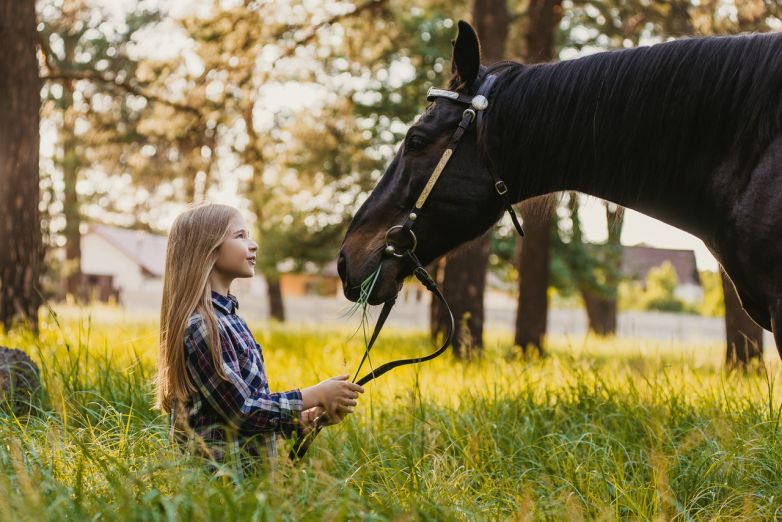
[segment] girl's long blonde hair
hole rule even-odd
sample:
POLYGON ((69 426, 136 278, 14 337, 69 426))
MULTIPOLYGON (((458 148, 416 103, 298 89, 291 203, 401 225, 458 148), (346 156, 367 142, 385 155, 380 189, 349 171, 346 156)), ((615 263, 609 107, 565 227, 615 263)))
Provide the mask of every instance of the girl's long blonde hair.
POLYGON ((209 347, 216 372, 222 379, 227 379, 222 367, 222 358, 217 319, 212 304, 209 276, 218 258, 218 249, 229 234, 232 220, 239 215, 238 210, 228 205, 207 203, 193 207, 177 216, 169 233, 166 254, 160 321, 158 372, 155 379, 156 399, 153 408, 169 414, 177 404, 184 404, 191 393, 197 391, 187 372, 185 360, 184 333, 192 313, 197 310, 203 318, 207 327, 209 347))

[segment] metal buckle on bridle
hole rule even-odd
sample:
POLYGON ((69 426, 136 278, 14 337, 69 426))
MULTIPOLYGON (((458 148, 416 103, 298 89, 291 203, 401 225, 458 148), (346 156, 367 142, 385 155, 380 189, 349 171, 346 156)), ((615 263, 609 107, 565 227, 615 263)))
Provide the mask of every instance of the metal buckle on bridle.
MULTIPOLYGON (((397 253, 396 248, 389 240, 389 235, 392 231, 396 229, 405 230, 405 227, 402 225, 395 225, 388 229, 385 235, 385 252, 395 257, 400 258, 404 257, 406 252, 414 252, 417 246, 417 239, 413 231, 409 228, 406 229, 409 233, 412 239, 412 244, 410 248, 405 252, 401 253, 397 253)), ((411 217, 415 215, 414 213, 411 213, 411 217)))
POLYGON ((499 195, 503 195, 507 193, 508 189, 504 181, 501 180, 495 183, 495 188, 497 192, 499 195))

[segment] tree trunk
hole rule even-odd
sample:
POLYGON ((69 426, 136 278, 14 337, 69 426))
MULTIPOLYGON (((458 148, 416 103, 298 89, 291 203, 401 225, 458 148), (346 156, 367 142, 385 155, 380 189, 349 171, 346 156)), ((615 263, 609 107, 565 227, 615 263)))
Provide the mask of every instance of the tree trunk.
POLYGON ((607 267, 605 284, 608 289, 609 296, 606 300, 610 303, 608 307, 608 316, 602 326, 603 335, 615 335, 617 328, 617 311, 618 289, 622 277, 621 275, 623 248, 621 244, 621 234, 624 222, 624 207, 605 201, 604 205, 606 213, 606 219, 608 236, 606 258, 607 267))
MULTIPOLYGON (((547 325, 548 296, 547 292, 550 276, 550 238, 553 215, 549 212, 543 212, 537 219, 529 219, 531 213, 537 213, 534 209, 544 198, 536 198, 521 205, 521 212, 525 225, 525 235, 518 260, 519 284, 519 297, 517 309, 515 338, 514 343, 521 347, 523 353, 527 354, 530 346, 535 347, 541 355, 544 351, 543 340, 547 325)), ((528 23, 525 40, 526 62, 533 63, 553 61, 555 55, 555 39, 557 28, 562 16, 561 0, 531 0, 528 9, 528 23)))
MULTIPOLYGON (((580 288, 581 294, 585 304, 590 330, 600 335, 615 335, 617 328, 617 307, 618 287, 621 277, 622 246, 620 240, 625 208, 606 201, 604 202, 608 231, 608 239, 605 247, 605 280, 599 292, 592 291, 587 287, 580 288)), ((583 241, 579 233, 578 238, 574 237, 573 240, 583 241)), ((578 194, 574 192, 571 197, 577 198, 578 194)), ((578 205, 575 205, 575 213, 577 214, 578 205)), ((570 218, 577 219, 577 215, 570 218)))
POLYGON ((538 63, 554 61, 556 54, 556 37, 557 29, 563 15, 562 0, 530 0, 528 10, 528 26, 525 38, 526 44, 526 51, 525 62, 530 63, 538 63))
POLYGON ((763 329, 752 320, 743 309, 734 286, 723 270, 720 270, 721 274, 725 307, 725 321, 727 341, 726 364, 729 369, 745 368, 750 361, 761 359, 763 350, 763 329))
POLYGON ((525 235, 520 248, 518 259, 519 283, 519 297, 517 309, 514 344, 520 347, 526 356, 532 346, 541 356, 544 352, 543 340, 547 327, 548 291, 550 271, 550 238, 553 220, 551 212, 546 210, 548 195, 525 201, 519 209, 524 221, 525 235))
MULTIPOLYGON (((252 115, 256 103, 250 103, 243 113, 243 116, 248 135, 250 139, 250 145, 245 146, 244 161, 253 167, 253 172, 248 184, 247 193, 258 221, 256 228, 260 238, 260 242, 263 243, 264 230, 263 223, 265 212, 264 206, 268 203, 270 191, 263 185, 262 174, 265 163, 261 146, 260 138, 254 129, 252 115)), ((267 284, 267 294, 270 317, 281 322, 285 322, 285 309, 279 280, 280 275, 276 267, 276 259, 267 252, 261 259, 261 269, 267 284)))
POLYGON ((270 318, 274 319, 281 322, 285 321, 285 311, 282 297, 280 281, 280 277, 278 273, 266 275, 267 288, 270 318))
POLYGON ((584 301, 590 330, 600 335, 606 336, 615 334, 617 327, 617 300, 605 298, 591 294, 589 291, 582 289, 581 294, 584 301))
POLYGON ((7 331, 16 319, 27 322, 34 332, 38 333, 38 309, 41 303, 39 277, 42 260, 42 240, 39 210, 39 129, 40 85, 36 52, 37 33, 34 1, 0 0, 0 75, 0 181, 0 293, 0 317, 7 331))
MULTIPOLYGON (((64 228, 65 244, 65 287, 66 295, 70 294, 78 301, 84 302, 87 298, 86 287, 83 283, 80 260, 81 255, 80 242, 81 237, 80 228, 81 223, 78 196, 76 188, 81 163, 77 150, 77 140, 75 132, 75 118, 76 114, 73 108, 73 87, 72 82, 64 82, 63 87, 63 124, 60 132, 62 140, 62 155, 60 163, 63 172, 64 192, 64 200, 63 211, 66 223, 64 228)), ((69 44, 66 38, 66 60, 74 54, 73 44, 69 44)))
MULTIPOLYGON (((447 326, 442 319, 444 319, 441 302, 433 296, 430 303, 430 333, 431 337, 435 342, 439 342, 438 335, 445 332, 447 326)), ((427 270, 431 277, 442 291, 444 283, 444 277, 445 265, 447 261, 447 255, 433 262, 427 270)))
MULTIPOLYGON (((455 329, 452 344, 457 357, 468 359, 480 355, 483 344, 484 294, 492 230, 491 229, 480 237, 461 246, 448 255, 445 262, 441 289, 454 315, 455 329)), ((438 327, 432 332, 435 340, 439 332, 445 332, 447 327, 447 312, 436 299, 432 299, 435 323, 438 327)))
POLYGON ((489 65, 505 58, 506 50, 506 44, 511 20, 507 5, 507 0, 474 0, 471 14, 474 26, 481 43, 482 64, 489 65))

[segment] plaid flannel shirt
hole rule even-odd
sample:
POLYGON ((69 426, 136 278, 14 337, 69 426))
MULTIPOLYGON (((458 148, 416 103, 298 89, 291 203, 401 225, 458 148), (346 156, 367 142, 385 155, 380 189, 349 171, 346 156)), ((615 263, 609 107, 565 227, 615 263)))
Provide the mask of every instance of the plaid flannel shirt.
MULTIPOLYGON (((206 323, 198 312, 192 313, 185 332, 184 346, 188 371, 199 392, 190 397, 185 405, 189 427, 204 439, 216 461, 242 464, 237 468, 241 477, 244 466, 258 461, 265 451, 267 457, 277 457, 277 433, 286 437, 299 436, 301 432, 302 395, 299 388, 284 392, 270 393, 262 350, 242 318, 237 315, 238 301, 230 292, 227 297, 212 290, 212 303, 216 313, 222 350, 222 366, 229 380, 224 380, 217 375, 208 345, 206 323)), ((170 435, 175 438, 175 410, 170 417, 170 435)), ((185 441, 181 432, 176 434, 178 442, 185 441)))

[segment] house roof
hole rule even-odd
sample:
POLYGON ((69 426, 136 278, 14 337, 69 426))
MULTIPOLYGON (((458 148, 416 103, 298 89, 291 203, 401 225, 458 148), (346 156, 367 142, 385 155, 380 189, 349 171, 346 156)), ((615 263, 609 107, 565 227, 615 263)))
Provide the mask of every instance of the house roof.
POLYGON ((694 252, 691 250, 667 249, 639 245, 623 247, 622 274, 636 279, 645 279, 650 269, 661 265, 668 260, 673 266, 676 272, 679 284, 688 284, 701 285, 694 252))
POLYGON ((124 253, 141 267, 152 275, 158 277, 162 277, 164 272, 167 237, 140 230, 125 229, 102 224, 92 223, 88 225, 88 232, 92 232, 99 236, 124 253))

